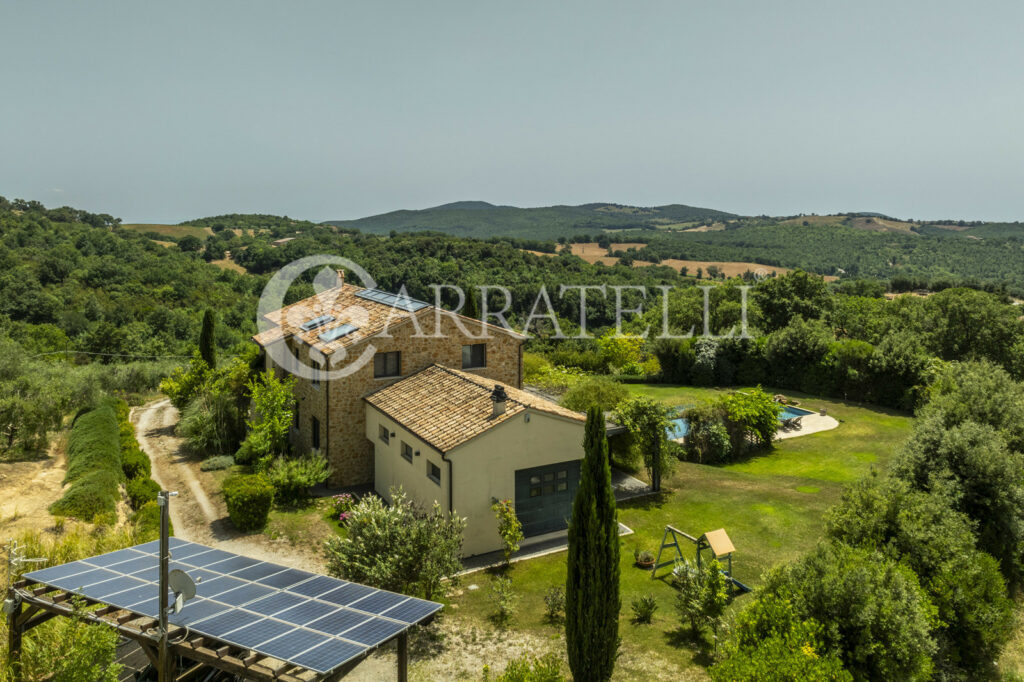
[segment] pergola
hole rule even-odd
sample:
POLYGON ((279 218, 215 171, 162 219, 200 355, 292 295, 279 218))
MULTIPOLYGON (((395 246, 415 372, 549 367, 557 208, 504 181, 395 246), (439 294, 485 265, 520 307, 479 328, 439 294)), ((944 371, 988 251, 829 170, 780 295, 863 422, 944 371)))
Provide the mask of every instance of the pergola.
MULTIPOLYGON (((88 622, 114 629, 118 634, 137 643, 159 674, 160 682, 185 682, 215 669, 249 680, 291 682, 326 682, 342 678, 374 651, 397 639, 398 658, 397 677, 404 682, 408 675, 408 630, 415 625, 430 622, 442 605, 243 557, 193 543, 177 541, 173 549, 193 555, 177 564, 200 574, 215 575, 199 585, 197 599, 185 603, 176 616, 161 632, 157 583, 144 582, 157 570, 158 552, 153 543, 29 573, 9 586, 4 608, 9 623, 8 648, 12 663, 18 660, 25 632, 55 617, 79 617, 88 622), (300 656, 274 655, 271 644, 241 644, 237 632, 277 625, 275 632, 292 628, 269 642, 279 641, 277 651, 289 651, 287 636, 292 636, 291 650, 304 645, 303 637, 314 638, 312 648, 326 652, 319 670, 300 656), (324 632, 323 628, 274 611, 283 602, 312 607, 364 624, 339 633, 324 632), (242 626, 219 637, 211 633, 216 618, 203 615, 215 611, 237 617, 242 626), (230 590, 222 597, 210 596, 219 579, 222 590, 228 580, 240 583, 233 604, 230 590), (116 594, 137 596, 149 588, 150 598, 139 606, 125 607, 128 598, 119 598, 116 594), (275 575, 299 580, 293 586, 273 587, 275 575), (353 601, 346 605, 328 601, 332 594, 349 595, 353 601), (107 591, 128 585, 124 591, 104 598, 98 585, 107 585, 107 591), (81 576, 81 581, 107 579, 91 586, 69 587, 81 576), (270 576, 262 582, 236 577, 245 573, 270 576), (147 562, 140 556, 152 561, 152 567, 126 573, 147 562), (161 634, 166 637, 166 655, 161 657, 161 634), (205 557, 212 563, 201 569, 199 558, 205 557), (233 571, 215 574, 219 565, 233 571)), ((167 608, 175 602, 168 593, 167 608)))

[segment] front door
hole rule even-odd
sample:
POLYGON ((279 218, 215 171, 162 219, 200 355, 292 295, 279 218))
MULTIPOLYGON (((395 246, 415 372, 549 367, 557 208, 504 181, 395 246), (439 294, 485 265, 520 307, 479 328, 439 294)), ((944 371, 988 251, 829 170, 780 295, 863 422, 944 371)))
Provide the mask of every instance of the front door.
POLYGON ((579 484, 580 472, 580 460, 573 460, 555 464, 515 471, 515 510, 523 530, 523 534, 527 537, 566 529, 571 515, 572 502, 579 484))

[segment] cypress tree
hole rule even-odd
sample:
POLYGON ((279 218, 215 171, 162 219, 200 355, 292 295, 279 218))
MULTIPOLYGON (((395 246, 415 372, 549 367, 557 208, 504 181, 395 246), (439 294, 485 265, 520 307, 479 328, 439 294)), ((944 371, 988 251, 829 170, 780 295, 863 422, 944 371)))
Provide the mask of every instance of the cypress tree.
POLYGON ((207 309, 204 313, 199 341, 199 351, 202 358, 211 369, 216 368, 216 354, 214 342, 215 328, 215 320, 213 310, 207 309))
POLYGON ((580 482, 574 501, 568 532, 566 603, 566 636, 568 660, 574 679, 598 682, 611 679, 619 643, 618 626, 620 606, 619 583, 619 550, 618 527, 614 495, 611 483, 610 461, 603 414, 599 408, 593 407, 588 411, 584 443, 585 454, 582 464, 580 482))
POLYGON ((466 292, 466 297, 464 306, 462 312, 463 315, 472 319, 479 320, 481 316, 481 311, 480 304, 477 297, 476 291, 473 287, 469 287, 466 292))

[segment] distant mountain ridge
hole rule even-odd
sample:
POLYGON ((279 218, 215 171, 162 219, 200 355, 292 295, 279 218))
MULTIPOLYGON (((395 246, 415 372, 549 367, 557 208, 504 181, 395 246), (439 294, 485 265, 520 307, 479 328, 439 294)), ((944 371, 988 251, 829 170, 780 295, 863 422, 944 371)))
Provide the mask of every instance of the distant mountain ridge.
POLYGON ((605 202, 591 203, 575 206, 563 205, 529 208, 496 205, 483 201, 459 201, 419 210, 400 210, 353 220, 331 220, 325 224, 379 234, 392 232, 434 231, 467 237, 484 238, 502 236, 536 239, 549 239, 560 236, 570 237, 590 232, 597 233, 605 230, 656 229, 732 219, 739 216, 728 212, 679 204, 650 207, 639 207, 605 202))

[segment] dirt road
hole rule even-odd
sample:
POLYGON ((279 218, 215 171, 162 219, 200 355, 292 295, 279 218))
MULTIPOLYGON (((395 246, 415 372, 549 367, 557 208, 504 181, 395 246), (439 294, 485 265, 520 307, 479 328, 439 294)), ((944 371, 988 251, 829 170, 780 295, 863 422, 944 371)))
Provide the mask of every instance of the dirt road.
POLYGON ((311 551, 305 551, 271 539, 262 534, 242 534, 232 526, 224 503, 218 491, 205 487, 203 481, 210 478, 206 472, 199 471, 199 460, 187 455, 182 448, 182 440, 174 432, 180 415, 166 398, 132 409, 131 418, 136 428, 136 436, 142 448, 149 456, 153 466, 152 478, 166 490, 177 491, 178 495, 171 503, 171 520, 177 537, 260 559, 308 570, 323 571, 323 562, 319 555, 311 551))

